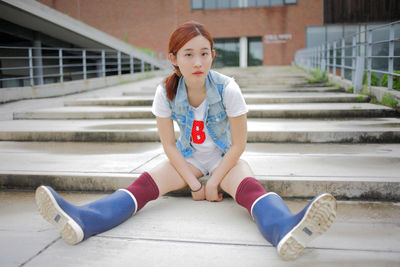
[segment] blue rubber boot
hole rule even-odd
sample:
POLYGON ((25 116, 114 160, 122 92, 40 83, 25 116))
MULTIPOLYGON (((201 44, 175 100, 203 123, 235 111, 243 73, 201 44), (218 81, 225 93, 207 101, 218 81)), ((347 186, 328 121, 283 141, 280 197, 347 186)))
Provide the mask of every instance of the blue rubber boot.
POLYGON ((133 195, 125 189, 121 189, 108 196, 83 206, 74 206, 64 200, 49 186, 39 186, 36 191, 35 198, 39 211, 44 218, 58 228, 62 237, 68 244, 73 245, 78 243, 85 239, 108 230, 120 224, 132 216, 136 211, 137 204, 133 195))
POLYGON ((277 251, 281 258, 285 260, 294 260, 299 256, 309 242, 325 232, 331 225, 336 216, 336 200, 331 194, 323 194, 313 198, 310 202, 302 211, 295 215, 293 215, 282 199, 275 193, 267 193, 259 198, 254 202, 251 210, 252 216, 256 222, 259 229, 263 235, 273 246, 277 247, 277 251))

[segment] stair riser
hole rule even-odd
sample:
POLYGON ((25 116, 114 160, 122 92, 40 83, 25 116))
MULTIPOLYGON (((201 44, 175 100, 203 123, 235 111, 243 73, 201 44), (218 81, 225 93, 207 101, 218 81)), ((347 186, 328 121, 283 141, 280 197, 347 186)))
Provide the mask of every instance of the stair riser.
MULTIPOLYGON (((248 118, 355 118, 364 117, 368 118, 375 117, 395 117, 399 114, 394 110, 379 110, 381 109, 373 110, 363 109, 341 110, 266 110, 250 109, 247 115, 248 118)), ((30 120, 34 119, 41 120, 62 120, 109 119, 144 119, 155 118, 151 111, 145 111, 143 112, 139 111, 137 112, 103 112, 61 113, 50 112, 22 113, 18 113, 14 114, 14 120, 30 120)))
MULTIPOLYGON (((310 198, 314 197, 318 193, 330 192, 338 199, 352 199, 373 200, 400 201, 400 183, 381 181, 383 182, 343 181, 309 181, 305 179, 275 179, 272 177, 257 177, 262 186, 269 192, 275 192, 283 197, 310 198)), ((56 190, 75 191, 92 191, 111 192, 128 186, 137 178, 137 174, 123 175, 113 175, 109 177, 104 174, 100 176, 96 175, 95 178, 91 175, 47 174, 16 174, 0 173, 0 188, 17 189, 27 189, 32 190, 43 184, 51 186, 56 190)), ((187 196, 191 195, 188 188, 169 193, 170 195, 187 196)))
MULTIPOLYGON (((333 98, 335 97, 325 98, 320 98, 259 98, 245 98, 246 104, 266 104, 303 103, 341 103, 368 102, 368 98, 364 98, 361 102, 358 98, 352 97, 346 98, 342 97, 333 98)), ((141 101, 84 101, 66 102, 64 106, 151 106, 153 101, 151 100, 141 101)))
MULTIPOLYGON (((305 143, 400 143, 400 132, 337 132, 258 132, 248 131, 248 142, 282 142, 305 143)), ((109 132, 102 131, 100 132, 8 132, 0 132, 0 141, 47 141, 78 142, 160 142, 158 132, 154 131, 139 132, 129 131, 107 131, 109 132)), ((178 131, 174 134, 178 137, 178 131)))

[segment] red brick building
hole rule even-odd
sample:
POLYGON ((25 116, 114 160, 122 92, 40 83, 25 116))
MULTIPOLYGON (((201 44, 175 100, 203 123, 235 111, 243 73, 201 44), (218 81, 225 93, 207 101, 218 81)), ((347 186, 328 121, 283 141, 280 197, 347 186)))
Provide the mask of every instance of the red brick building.
POLYGON ((400 19, 400 1, 396 0, 98 0, 94 1, 72 0, 40 0, 38 1, 98 29, 141 48, 149 48, 158 56, 166 59, 169 34, 177 25, 189 20, 194 20, 205 24, 212 34, 215 40, 217 53, 216 66, 286 65, 290 64, 297 50, 340 38, 345 35, 364 30, 369 25, 391 22, 400 19))
MULTIPOLYGON (((88 1, 72 0, 68 1, 58 0, 40 0, 40 2, 96 28, 138 47, 151 49, 158 55, 166 58, 169 34, 179 24, 189 20, 195 20, 205 24, 216 40, 218 49, 218 43, 225 43, 226 48, 230 46, 237 52, 237 48, 247 49, 251 53, 253 48, 258 49, 256 57, 262 57, 262 65, 289 65, 293 59, 295 51, 306 46, 306 26, 318 26, 323 24, 323 0, 265 1, 267 6, 276 4, 278 6, 251 7, 251 0, 241 1, 221 1, 215 0, 209 1, 171 0, 120 0, 116 1, 104 0, 88 1)), ((248 65, 257 65, 256 61, 248 65)))

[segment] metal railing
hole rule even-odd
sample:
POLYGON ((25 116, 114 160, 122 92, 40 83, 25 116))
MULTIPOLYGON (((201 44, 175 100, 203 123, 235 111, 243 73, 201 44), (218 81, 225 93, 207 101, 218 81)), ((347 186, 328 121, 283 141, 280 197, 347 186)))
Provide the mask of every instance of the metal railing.
POLYGON ((328 72, 341 77, 352 81, 355 89, 354 91, 361 90, 363 84, 377 86, 384 86, 389 89, 393 89, 393 79, 400 79, 400 21, 374 27, 367 27, 365 31, 359 31, 355 34, 346 36, 344 38, 315 47, 296 51, 294 62, 298 65, 304 68, 309 72, 313 69, 319 69, 324 72, 328 72), (377 80, 381 80, 380 84, 377 80))
POLYGON ((22 47, 0 46, 0 87, 10 87, 31 86, 52 83, 59 83, 81 79, 85 80, 91 78, 125 74, 155 70, 159 68, 142 60, 115 50, 101 49, 61 48, 35 47, 22 47))

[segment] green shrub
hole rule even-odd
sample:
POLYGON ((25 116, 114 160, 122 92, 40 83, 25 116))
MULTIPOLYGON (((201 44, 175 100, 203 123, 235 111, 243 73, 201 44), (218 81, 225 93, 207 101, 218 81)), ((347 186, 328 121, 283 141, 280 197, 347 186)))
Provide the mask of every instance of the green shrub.
POLYGON ((357 102, 364 102, 364 97, 362 96, 358 96, 357 98, 357 102))
POLYGON ((315 77, 312 79, 308 79, 308 82, 311 83, 324 83, 328 82, 328 76, 327 72, 323 72, 319 69, 317 69, 311 72, 311 74, 315 77))
POLYGON ((399 102, 389 93, 385 93, 382 98, 382 104, 386 106, 392 107, 396 107, 397 106, 399 102))
MULTIPOLYGON (((398 90, 400 90, 400 77, 398 76, 393 76, 393 89, 398 90)), ((388 85, 388 74, 385 74, 382 78, 381 84, 382 86, 387 87, 388 85)), ((400 74, 400 71, 394 71, 394 73, 399 74, 400 74)))
MULTIPOLYGON (((378 75, 373 72, 371 72, 371 86, 379 86, 380 84, 380 79, 378 75)), ((368 81, 367 77, 367 73, 368 72, 364 71, 363 78, 363 85, 367 85, 368 81)))

